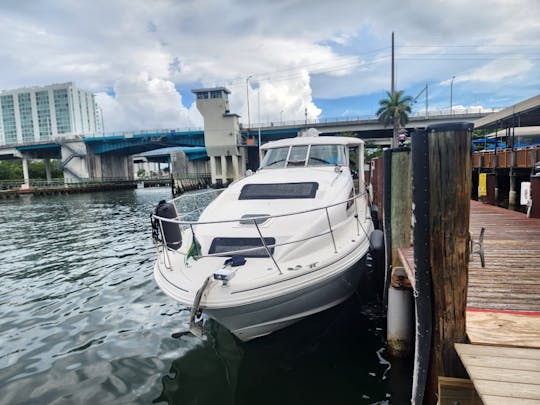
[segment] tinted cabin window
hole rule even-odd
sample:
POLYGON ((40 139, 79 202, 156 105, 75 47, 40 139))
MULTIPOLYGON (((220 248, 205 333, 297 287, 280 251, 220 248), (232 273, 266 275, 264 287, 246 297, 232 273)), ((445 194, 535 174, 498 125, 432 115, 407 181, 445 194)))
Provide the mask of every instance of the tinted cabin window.
POLYGON ((315 198, 316 193, 319 185, 317 182, 304 182, 300 183, 287 183, 265 184, 248 184, 243 187, 238 200, 270 199, 286 199, 309 198, 315 198))
POLYGON ((308 150, 308 146, 307 145, 304 145, 300 146, 292 146, 288 161, 287 166, 305 166, 307 155, 308 150))
POLYGON ((286 162, 289 149, 289 147, 283 147, 277 148, 269 149, 265 156, 263 163, 262 162, 262 167, 267 167, 280 168, 284 167, 286 162))
MULTIPOLYGON (((237 251, 246 249, 259 248, 251 251, 234 253, 228 255, 239 254, 245 257, 268 257, 268 254, 260 238, 238 238, 218 237, 213 239, 209 252, 209 254, 216 254, 223 253, 225 255, 229 252, 237 251)), ((275 238, 263 238, 270 251, 273 255, 274 250, 275 238)))
POLYGON ((310 151, 308 165, 312 166, 321 165, 346 165, 346 160, 345 147, 341 145, 312 145, 310 151))

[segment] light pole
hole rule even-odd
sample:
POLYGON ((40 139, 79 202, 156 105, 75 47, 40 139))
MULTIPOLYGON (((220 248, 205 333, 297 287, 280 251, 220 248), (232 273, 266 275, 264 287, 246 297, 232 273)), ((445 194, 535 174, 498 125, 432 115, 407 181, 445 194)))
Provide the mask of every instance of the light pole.
POLYGON ((261 124, 260 106, 260 94, 261 92, 260 83, 259 83, 257 91, 258 103, 258 114, 259 128, 261 124))
POLYGON ((282 127, 283 125, 283 110, 281 110, 280 113, 280 123, 282 127))
POLYGON ((248 134, 249 136, 250 120, 250 114, 249 95, 249 81, 252 77, 252 75, 249 75, 246 79, 246 92, 247 102, 248 120, 248 134))
POLYGON ((450 93, 450 114, 453 115, 453 81, 454 83, 455 76, 453 76, 451 80, 450 93))

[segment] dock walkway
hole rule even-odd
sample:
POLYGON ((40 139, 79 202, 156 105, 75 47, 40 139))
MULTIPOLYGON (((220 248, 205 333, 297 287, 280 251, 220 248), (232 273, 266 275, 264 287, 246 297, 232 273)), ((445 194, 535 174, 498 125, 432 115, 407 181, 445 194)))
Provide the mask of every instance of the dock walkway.
MULTIPOLYGON (((470 230, 474 240, 478 238, 482 227, 486 227, 484 236, 485 268, 481 267, 480 259, 477 254, 469 264, 469 275, 466 320, 466 329, 471 345, 456 345, 456 349, 478 393, 485 404, 540 404, 540 219, 526 218, 525 214, 477 202, 471 200, 470 230)), ((400 258, 409 278, 413 280, 414 263, 413 248, 399 250, 400 258)))
MULTIPOLYGON (((470 231, 474 238, 478 238, 481 228, 485 227, 484 247, 486 264, 483 269, 477 254, 469 264, 469 277, 467 303, 467 333, 472 343, 495 344, 540 348, 540 219, 526 218, 525 214, 477 202, 471 201, 470 231)), ((414 267, 413 248, 399 250, 402 262, 410 279, 414 281, 413 272, 414 267)))

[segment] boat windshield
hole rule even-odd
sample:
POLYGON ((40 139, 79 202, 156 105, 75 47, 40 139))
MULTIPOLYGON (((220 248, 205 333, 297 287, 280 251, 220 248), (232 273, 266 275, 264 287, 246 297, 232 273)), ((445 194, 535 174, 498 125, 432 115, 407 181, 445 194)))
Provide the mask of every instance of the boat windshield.
POLYGON ((338 165, 346 166, 346 153, 344 145, 329 144, 327 145, 298 145, 287 147, 279 147, 269 149, 266 154, 260 168, 279 168, 305 166, 338 165))

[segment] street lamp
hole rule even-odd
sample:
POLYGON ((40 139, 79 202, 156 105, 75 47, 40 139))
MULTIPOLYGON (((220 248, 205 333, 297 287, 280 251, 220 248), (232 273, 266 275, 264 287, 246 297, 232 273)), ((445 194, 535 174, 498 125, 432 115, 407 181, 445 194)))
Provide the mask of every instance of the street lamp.
POLYGON ((454 75, 451 80, 450 93, 450 112, 452 116, 453 114, 453 84, 455 77, 454 75))
POLYGON ((249 80, 254 76, 250 75, 249 75, 246 80, 246 92, 247 102, 248 120, 248 134, 249 136, 250 120, 250 114, 249 95, 249 80))
POLYGON ((283 125, 283 110, 281 110, 280 113, 280 123, 282 127, 283 125))

